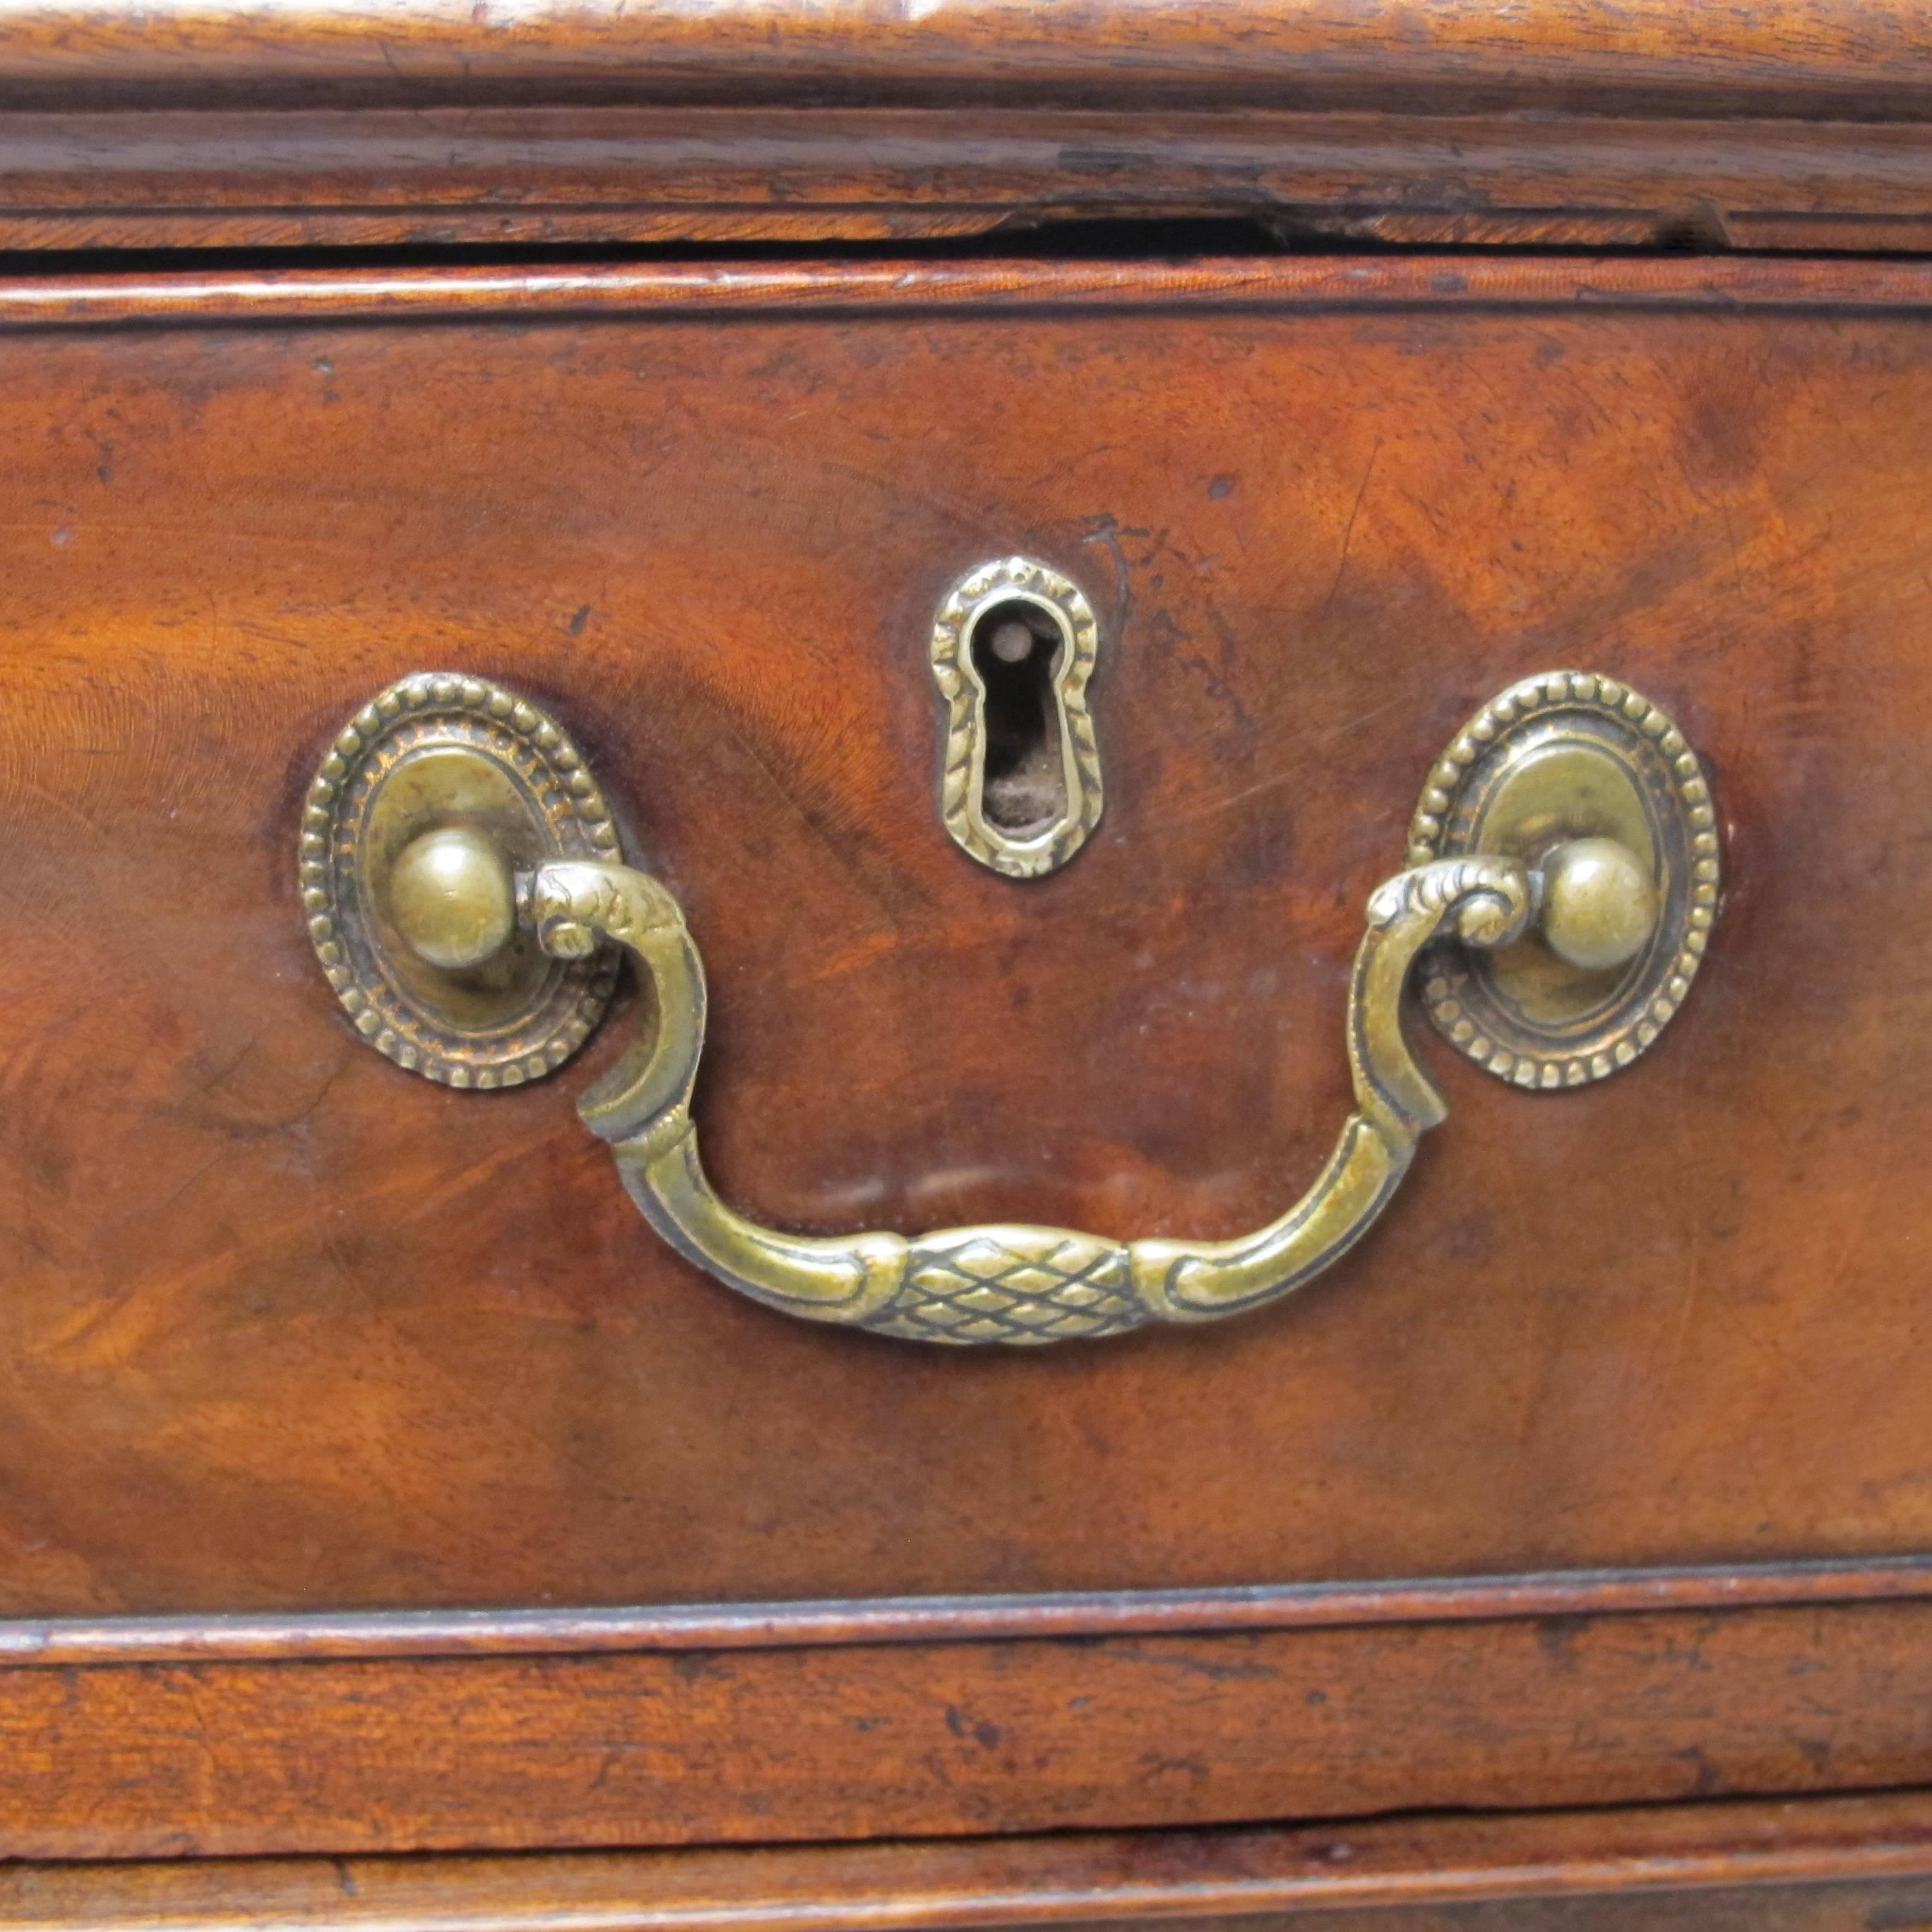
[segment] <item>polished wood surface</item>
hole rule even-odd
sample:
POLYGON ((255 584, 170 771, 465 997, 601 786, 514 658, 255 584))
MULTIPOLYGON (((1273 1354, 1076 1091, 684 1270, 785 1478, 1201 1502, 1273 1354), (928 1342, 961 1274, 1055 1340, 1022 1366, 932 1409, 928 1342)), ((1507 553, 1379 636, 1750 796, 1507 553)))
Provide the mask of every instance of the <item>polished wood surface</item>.
POLYGON ((844 1928, 1206 1924, 1322 1932, 1894 1932, 1932 1923, 1932 1575, 1916 1150, 1925 1136, 1926 479, 1932 248, 1932 8, 1807 0, 1688 10, 1663 0, 542 0, 46 7, 0 8, 0 249, 52 252, 50 274, 0 274, 0 1927, 844 1928), (406 1081, 356 1043, 308 960, 289 875, 303 779, 344 715, 401 670, 444 665, 527 688, 590 749, 632 846, 683 898, 714 974, 713 1052, 698 1102, 724 1192, 787 1227, 1033 1217, 1129 1235, 1251 1225, 1302 1189, 1342 1110, 1339 996, 1359 916, 1445 732, 1504 683, 1559 662, 1628 679, 1682 719, 1716 782, 1730 894, 1709 970, 1656 1054, 1600 1090, 1532 1099, 1438 1054, 1454 1113, 1387 1225, 1318 1287, 1255 1320, 1034 1358, 963 1359, 799 1327, 694 1276, 638 1224, 570 1106, 595 1064, 516 1095, 454 1096, 406 1081), (1100 607, 1108 813, 1092 848, 1043 886, 975 876, 939 835, 925 634, 939 589, 976 560, 1022 550, 1069 572, 1100 607))
POLYGON ((1763 314, 1678 287, 1683 313, 1578 306, 1657 272, 1604 262, 1541 267, 1537 302, 1486 309, 1480 279, 1330 284, 1327 308, 1250 285, 1239 308, 1164 270, 1116 313, 1040 294, 992 314, 908 268, 897 307, 760 316, 755 276, 729 321, 627 293, 596 319, 597 272, 514 318, 463 284, 460 320, 302 326, 194 326, 9 335, 0 794, 7 814, 0 1396, 4 1608, 25 1616, 1162 1586, 1910 1552, 1932 1526, 1912 1192, 1927 1108, 1916 825, 1928 808, 1922 490, 1932 402, 1923 268, 1840 265, 1816 278, 1862 307, 1808 312, 1802 272, 1763 314), (1624 676, 1678 714, 1714 770, 1734 885, 1706 976, 1660 1050, 1601 1088, 1526 1097, 1440 1057, 1454 1114, 1371 1240, 1303 1298, 1251 1320, 1017 1359, 967 1359, 811 1329, 745 1304, 675 1261, 638 1222, 569 1103, 582 1072, 509 1095, 452 1095, 405 1078, 353 1037, 308 956, 290 862, 300 788, 339 719, 400 672, 448 664, 521 683, 567 721, 690 914, 713 969, 714 1042, 698 1104, 726 1195, 794 1226, 1024 1218, 1124 1234, 1238 1230, 1304 1186, 1346 1107, 1336 1028, 1363 898, 1391 869, 1428 762, 1472 704, 1526 672, 1570 662, 1624 676), (933 816, 936 713, 922 656, 934 601, 965 565, 1020 549, 1066 568, 1102 610, 1108 817, 1074 866, 1024 888, 963 862, 933 816))
POLYGON ((968 236, 1096 217, 1235 218, 1291 243, 1342 236, 1413 245, 1681 246, 1923 251, 1932 237, 1932 8, 1802 0, 1725 7, 1594 0, 1141 0, 1126 8, 1090 0, 927 0, 910 9, 854 0, 529 0, 511 10, 453 0, 194 2, 164 8, 20 4, 0 10, 0 247, 75 250, 396 244, 862 242, 968 236))
POLYGON ((1869 7, 1837 0, 1762 0, 1719 8, 1687 8, 1671 0, 1146 0, 1127 7, 1095 0, 934 0, 914 10, 854 0, 532 0, 504 10, 465 0, 365 0, 332 8, 309 0, 187 0, 162 10, 22 0, 0 17, 0 106, 42 107, 98 100, 152 107, 226 98, 391 100, 589 98, 911 101, 1134 104, 1201 100, 1320 106, 1765 114, 1792 110, 1844 119, 1922 117, 1932 97, 1932 15, 1921 0, 1869 7))
POLYGON ((269 1924, 410 1932, 842 1932, 1026 1925, 1324 1924, 1393 1928, 1490 1927, 1604 1932, 1624 1926, 1748 1928, 1748 1932, 1907 1932, 1932 1918, 1932 1797, 1901 1793, 1792 1804, 1742 1803, 1496 1816, 1394 1818, 1307 1828, 1064 1835, 1000 1841, 598 1854, 145 1863, 0 1868, 0 1929, 17 1932, 82 1924, 111 1932, 216 1932, 269 1924))
POLYGON ((1211 328, 1222 314, 1419 308, 1507 313, 1754 310, 1820 319, 1837 311, 1905 316, 1932 308, 1932 264, 1910 259, 1882 262, 1658 256, 1572 259, 1498 254, 1242 256, 1168 262, 984 257, 962 260, 758 260, 729 262, 648 258, 615 265, 311 267, 176 266, 166 272, 23 274, 0 280, 0 329, 29 330, 165 324, 178 328, 248 323, 265 329, 299 322, 632 319, 634 321, 732 316, 905 318, 961 309, 1010 316, 1096 310, 1194 315, 1211 328))
POLYGON ((1107 218, 1211 217, 1252 224, 1256 245, 1340 236, 1409 245, 1676 246, 1924 251, 1932 236, 1932 130, 1924 123, 1805 118, 1801 99, 1778 120, 1694 122, 1680 118, 1121 110, 493 106, 34 114, 0 118, 0 247, 55 249, 469 244, 870 242, 1024 232, 1107 218))
POLYGON ((353 1661, 284 1660, 0 1669, 0 1856, 50 1858, 479 1850, 966 1835, 1358 1816, 1402 1809, 1504 1809, 1881 1790, 1932 1781, 1932 1605, 1922 1602, 1222 1634, 781 1649, 353 1661))
POLYGON ((51 1665, 290 1659, 414 1658, 651 1652, 700 1652, 943 1642, 964 1640, 1347 1628, 1598 1616, 1631 1612, 1856 1605, 1932 1598, 1932 1559, 1906 1558, 1876 1563, 1801 1563, 1354 1584, 866 1599, 638 1607, 433 1610, 17 1619, 0 1622, 0 1662, 51 1665))

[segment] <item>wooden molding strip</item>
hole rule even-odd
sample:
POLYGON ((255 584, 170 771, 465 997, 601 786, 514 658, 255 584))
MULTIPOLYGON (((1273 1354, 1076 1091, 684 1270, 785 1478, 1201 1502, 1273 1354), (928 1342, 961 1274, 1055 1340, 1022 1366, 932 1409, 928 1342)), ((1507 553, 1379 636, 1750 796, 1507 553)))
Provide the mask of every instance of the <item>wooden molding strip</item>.
POLYGON ((1729 257, 1600 257, 1417 256, 1232 258, 1180 262, 1028 260, 753 263, 677 262, 550 268, 466 268, 25 278, 0 283, 0 327, 310 324, 341 320, 484 319, 499 316, 572 317, 928 311, 1343 309, 1395 305, 1529 310, 1772 308, 1802 311, 1932 309, 1932 262, 1729 257))
POLYGON ((1677 234, 1748 248, 1910 250, 1932 233, 1932 125, 1841 122, 1622 120, 1594 116, 1520 117, 1068 110, 511 106, 0 116, 0 246, 11 248, 638 242, 904 239, 980 233, 1000 224, 1155 215, 1247 218, 1294 234, 1365 237, 1413 245, 1642 246, 1677 234))
POLYGON ((1497 1816, 1394 1818, 1315 1828, 1086 1834, 1005 1840, 691 1851, 12 1867, 0 1870, 0 1931, 251 1932, 266 1924, 375 1932, 855 1932, 1207 1918, 1357 1906, 1431 1905, 1820 1882, 1859 1883, 1932 1873, 1932 1791, 1784 1804, 1750 1802, 1497 1816))
POLYGON ((1449 102, 1486 109, 1780 112, 1822 119, 1922 116, 1932 101, 1932 12, 1919 0, 1876 6, 1841 0, 1784 0, 1773 7, 1688 7, 1672 0, 1142 0, 1130 7, 1085 0, 927 0, 915 8, 860 0, 363 0, 348 8, 310 0, 179 0, 138 9, 87 9, 53 0, 23 0, 0 11, 0 104, 16 107, 87 104, 170 105, 235 99, 484 101, 513 88, 526 98, 1122 104, 1180 100, 1403 108, 1449 102))
POLYGON ((1453 1808, 1480 1811, 1882 1791, 1924 1784, 1932 1726, 1932 1603, 1922 1600, 1337 1628, 631 1654, 115 1663, 60 1670, 0 1669, 0 1858, 112 1858, 617 1848, 1196 1827, 1453 1808))
POLYGON ((1932 1598, 1932 1557, 1856 1564, 1828 1562, 1353 1584, 682 1606, 141 1617, 0 1622, 0 1666, 313 1658, 398 1658, 666 1651, 698 1652, 1426 1624, 1932 1598))

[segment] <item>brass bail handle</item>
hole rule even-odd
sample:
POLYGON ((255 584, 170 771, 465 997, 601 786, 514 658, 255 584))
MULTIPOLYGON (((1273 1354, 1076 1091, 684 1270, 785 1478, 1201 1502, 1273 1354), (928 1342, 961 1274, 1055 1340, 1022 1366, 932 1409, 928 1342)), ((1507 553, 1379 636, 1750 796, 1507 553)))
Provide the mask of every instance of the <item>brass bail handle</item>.
POLYGON ((996 1223, 910 1236, 882 1231, 810 1238, 759 1226, 719 1199, 704 1172, 691 1103, 706 1024, 704 967, 677 902, 658 880, 622 862, 595 787, 535 788, 556 760, 566 779, 584 768, 558 728, 523 701, 472 680, 406 680, 358 716, 370 723, 310 805, 325 815, 352 794, 357 836, 304 848, 312 937, 358 1028, 400 1064, 454 1085, 514 1084, 560 1064, 608 999, 612 946, 626 951, 652 985, 656 1020, 579 1103, 644 1217, 679 1253, 741 1293, 794 1315, 932 1342, 1034 1344, 1238 1313, 1288 1294, 1345 1254, 1388 1204, 1426 1131, 1447 1118, 1444 1102, 1405 1040, 1400 1010, 1412 965, 1429 952, 1426 998, 1435 1022, 1467 1054, 1512 1084, 1540 1089, 1585 1084, 1629 1064, 1672 1016, 1702 958, 1718 904, 1717 834, 1700 767, 1670 720, 1616 680, 1566 671, 1525 681, 1484 710, 1436 766, 1410 833, 1412 864, 1372 892, 1351 980, 1345 1027, 1355 1103, 1328 1162, 1302 1198, 1268 1226, 1232 1240, 1114 1240, 1066 1229, 996 1223), (521 782, 499 793, 482 776, 493 758, 521 782), (495 711, 510 731, 472 728, 495 711))

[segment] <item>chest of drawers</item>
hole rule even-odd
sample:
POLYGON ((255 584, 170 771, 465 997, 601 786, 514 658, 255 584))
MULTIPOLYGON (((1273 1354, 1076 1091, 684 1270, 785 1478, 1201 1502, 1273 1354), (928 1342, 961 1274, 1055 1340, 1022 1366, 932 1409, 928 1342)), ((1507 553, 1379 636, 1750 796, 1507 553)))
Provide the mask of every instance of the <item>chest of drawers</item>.
POLYGON ((1932 365, 1929 16, 1916 10, 1212 7, 1008 8, 18 14, 0 26, 0 1925, 950 1926, 1282 1916, 1306 1927, 1912 1926, 1932 1912, 1932 1352, 1918 1174, 1924 1136, 1932 365))

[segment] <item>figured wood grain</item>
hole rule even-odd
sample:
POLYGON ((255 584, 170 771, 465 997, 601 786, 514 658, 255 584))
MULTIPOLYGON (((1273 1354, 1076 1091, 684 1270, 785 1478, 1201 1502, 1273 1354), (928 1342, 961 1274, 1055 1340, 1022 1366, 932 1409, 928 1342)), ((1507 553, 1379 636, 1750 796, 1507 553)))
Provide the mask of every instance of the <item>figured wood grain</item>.
POLYGON ((570 275, 15 284, 0 310, 141 326, 23 330, 0 341, 10 408, 0 493, 6 974, 1 986, 0 1607, 17 1617, 698 1602, 1156 1588, 1900 1555, 1932 1536, 1922 1395, 1931 1370, 1910 1213, 1928 1100, 1919 958, 1928 912, 1910 831, 1929 811, 1923 652, 1932 365, 1923 264, 1418 262, 1164 269, 993 264, 940 270, 616 269, 570 275), (1626 677, 1678 715, 1712 768, 1733 886, 1709 967, 1664 1051, 1586 1094, 1527 1097, 1449 1064, 1450 1120, 1376 1234, 1304 1298, 1251 1320, 1029 1360, 962 1360, 818 1330, 745 1304, 680 1263, 638 1223, 570 1102, 589 1068, 512 1095, 457 1096, 406 1080, 353 1037, 313 966, 292 883, 299 791, 341 717, 411 667, 448 664, 524 686, 566 721, 689 914, 713 970, 714 1046, 698 1102, 726 1196, 795 1227, 1024 1219, 1129 1234, 1254 1226, 1306 1183, 1345 1109, 1340 992, 1366 893, 1396 864, 1420 775, 1474 703, 1531 670, 1573 662, 1626 677), (937 597, 974 560, 1020 550, 1066 568, 1102 610, 1108 818, 1076 866, 1030 890, 972 876, 933 819, 935 712, 921 654, 937 597))
POLYGON ((0 1857, 58 1859, 790 1841, 1195 1825, 1450 1807, 1480 1810, 1876 1790, 1925 1782, 1932 1769, 1932 1606, 1896 1604, 1852 1607, 1656 1613, 1475 1624, 917 1646, 376 1661, 243 1662, 0 1670, 0 1857))
POLYGON ((1739 1802, 1510 1816, 1390 1818, 1313 1826, 808 1847, 607 1853, 34 1865, 0 1868, 0 1928, 29 1932, 82 1924, 115 1932, 217 1932, 266 1925, 405 1932, 890 1932, 890 1928, 1108 1924, 1306 1925, 1345 1910, 1344 1926, 1489 1925, 1577 1928, 1748 1926, 1755 1932, 1900 1932, 1932 1921, 1932 1798, 1918 1792, 1784 1803, 1739 1802))

